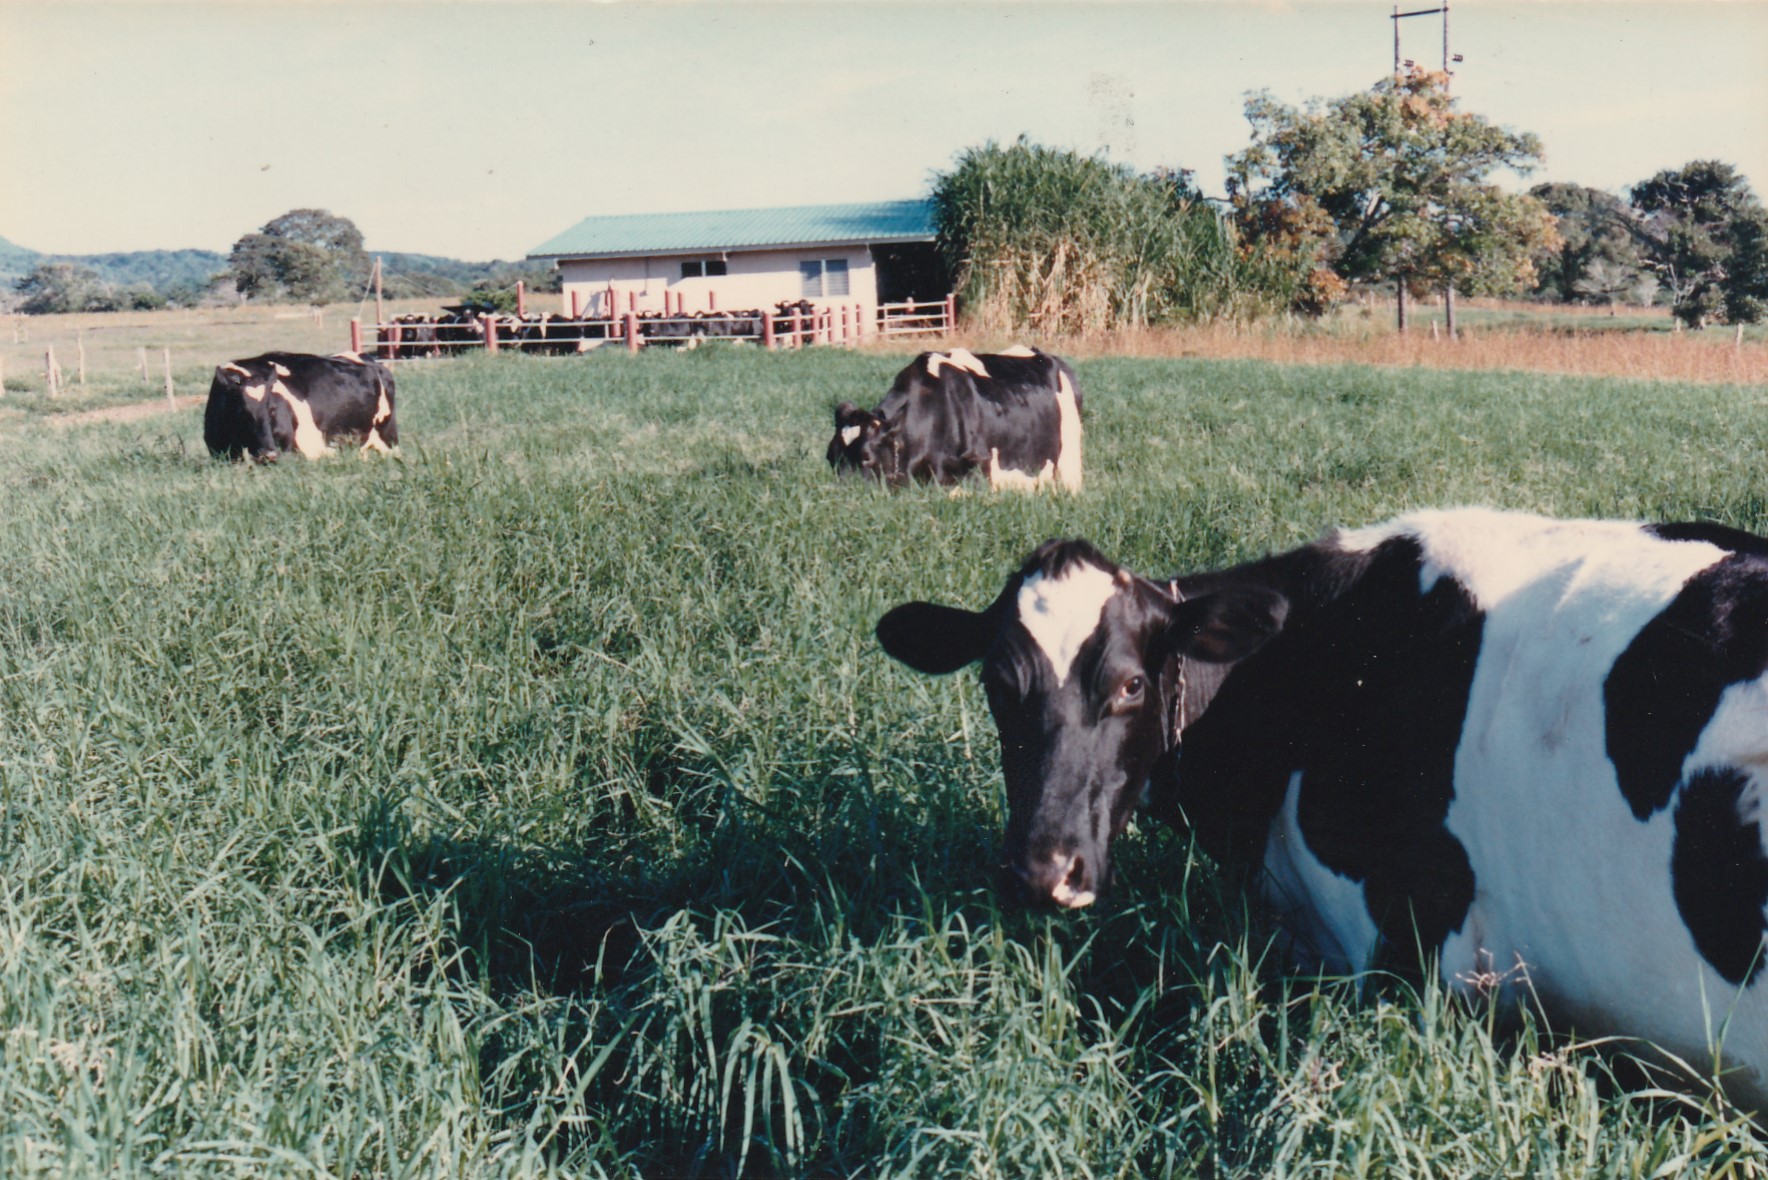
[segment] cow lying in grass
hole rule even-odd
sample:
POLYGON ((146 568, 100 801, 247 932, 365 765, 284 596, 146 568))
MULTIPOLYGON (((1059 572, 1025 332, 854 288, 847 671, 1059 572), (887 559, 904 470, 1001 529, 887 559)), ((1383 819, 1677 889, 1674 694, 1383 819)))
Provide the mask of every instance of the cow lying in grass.
POLYGON ((1152 581, 1120 568, 1082 541, 1052 542, 1037 550, 982 612, 913 602, 886 613, 876 631, 887 653, 924 673, 948 673, 977 661, 1000 736, 1010 811, 1004 845, 1011 887, 1033 903, 1085 907, 1107 886, 1112 842, 1145 798, 1158 817, 1188 826, 1212 857, 1248 872, 1279 915, 1301 961, 1333 971, 1418 970, 1421 949, 1450 987, 1525 987, 1580 1030, 1644 1037, 1691 1062, 1710 1062, 1721 1047, 1734 1093, 1758 1101, 1768 1092, 1768 1008, 1762 980, 1768 864, 1761 821, 1768 775, 1768 540, 1715 525, 1568 521, 1471 509, 1417 513, 1230 569, 1152 581))
POLYGON ((292 450, 309 459, 330 453, 334 442, 349 441, 367 450, 388 451, 399 442, 394 412, 394 380, 387 367, 349 352, 329 357, 295 353, 273 352, 217 366, 213 377, 204 419, 204 440, 212 454, 235 459, 248 455, 257 462, 275 462, 281 453, 292 450))
POLYGON ((835 432, 826 455, 838 474, 859 474, 894 487, 914 481, 954 485, 974 471, 982 471, 992 487, 1034 488, 1053 482, 1071 491, 1081 490, 1081 395, 1071 367, 1062 359, 1023 346, 997 354, 974 355, 963 349, 922 354, 900 372, 881 406, 870 412, 846 401, 835 410, 835 432))

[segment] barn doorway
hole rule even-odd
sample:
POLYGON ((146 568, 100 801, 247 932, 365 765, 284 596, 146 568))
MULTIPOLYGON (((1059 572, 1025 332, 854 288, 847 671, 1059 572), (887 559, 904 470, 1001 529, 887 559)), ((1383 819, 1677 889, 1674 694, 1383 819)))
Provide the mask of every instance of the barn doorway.
POLYGON ((872 244, 871 251, 876 271, 879 302, 884 304, 911 301, 941 301, 951 292, 951 277, 935 244, 931 242, 872 244))

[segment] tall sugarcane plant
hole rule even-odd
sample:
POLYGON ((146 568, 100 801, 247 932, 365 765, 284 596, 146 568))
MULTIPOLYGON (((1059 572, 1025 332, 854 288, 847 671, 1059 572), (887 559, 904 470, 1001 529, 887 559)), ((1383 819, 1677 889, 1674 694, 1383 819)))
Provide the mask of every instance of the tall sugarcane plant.
POLYGON ((937 176, 933 196, 939 244, 954 275, 966 317, 978 330, 1073 335, 1183 321, 1249 318, 1283 309, 1285 300, 1261 281, 1257 265, 1238 248, 1231 228, 1191 186, 1183 172, 1139 174, 1125 165, 1030 143, 1023 137, 1007 147, 991 142, 963 151, 952 171, 937 176))

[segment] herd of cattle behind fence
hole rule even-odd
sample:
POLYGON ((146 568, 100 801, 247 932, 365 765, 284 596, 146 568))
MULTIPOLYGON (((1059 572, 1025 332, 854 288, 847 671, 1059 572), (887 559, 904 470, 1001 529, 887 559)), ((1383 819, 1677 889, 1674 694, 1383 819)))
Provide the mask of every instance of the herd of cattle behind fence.
MULTIPOLYGON (((648 345, 692 346, 710 340, 742 340, 771 349, 824 345, 849 346, 868 338, 898 338, 947 333, 954 319, 953 299, 880 305, 872 317, 861 304, 819 306, 807 300, 777 303, 772 310, 755 309, 666 314, 645 310, 604 317, 574 317, 558 314, 496 312, 465 304, 445 308, 440 314, 406 313, 373 325, 372 354, 386 361, 449 356, 471 349, 508 350, 546 355, 584 353, 618 341, 633 351, 648 345)), ((351 320, 351 351, 362 354, 367 344, 360 319, 351 320)))

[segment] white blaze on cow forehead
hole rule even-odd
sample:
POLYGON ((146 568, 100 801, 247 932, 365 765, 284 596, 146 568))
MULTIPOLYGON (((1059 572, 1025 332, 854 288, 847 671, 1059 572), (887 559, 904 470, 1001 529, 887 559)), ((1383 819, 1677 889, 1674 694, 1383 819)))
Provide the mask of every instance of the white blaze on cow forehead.
POLYGON ((1333 540, 1340 549, 1365 553, 1396 537, 1414 538, 1422 549, 1421 590, 1427 591, 1444 575, 1466 588, 1482 609, 1490 610, 1519 592, 1552 582, 1560 594, 1609 603, 1629 599, 1656 603, 1668 600, 1690 577, 1726 556, 1724 550, 1704 542, 1663 540, 1631 521, 1563 520, 1483 508, 1419 511, 1370 528, 1340 531, 1333 540))
POLYGON ((1025 358, 1036 356, 1035 350, 1022 344, 1016 344, 1008 348, 1002 350, 996 355, 1025 358))
POLYGON ((849 426, 841 428, 839 434, 844 445, 850 445, 862 434, 862 428, 858 426, 849 426))
POLYGON ((1065 683, 1079 650, 1097 628, 1105 605, 1118 588, 1110 573, 1091 564, 1075 565, 1057 577, 1047 577, 1040 572, 1025 579, 1017 597, 1019 620, 1056 672, 1058 685, 1065 683))
POLYGON ((933 353, 928 356, 927 367, 930 376, 937 377, 942 367, 948 366, 986 378, 990 376, 979 358, 967 350, 961 348, 952 350, 949 354, 933 353))
POLYGON ((259 384, 257 385, 246 385, 242 387, 242 392, 252 400, 262 402, 266 396, 267 390, 265 385, 259 384))

